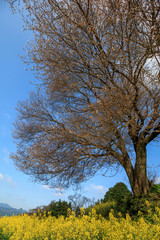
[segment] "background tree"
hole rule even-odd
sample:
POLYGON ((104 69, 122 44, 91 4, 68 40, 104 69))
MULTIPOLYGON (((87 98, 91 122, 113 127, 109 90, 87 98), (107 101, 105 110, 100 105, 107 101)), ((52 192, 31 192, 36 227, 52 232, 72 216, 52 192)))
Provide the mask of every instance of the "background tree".
POLYGON ((58 217, 59 216, 63 215, 63 216, 67 217, 67 211, 70 207, 71 210, 71 205, 70 201, 68 204, 68 202, 59 200, 59 201, 56 202, 52 201, 48 206, 43 209, 43 210, 47 212, 51 212, 51 215, 54 216, 58 217))
POLYGON ((78 207, 80 209, 82 207, 89 207, 89 206, 94 204, 94 201, 89 198, 85 196, 81 196, 83 195, 76 193, 73 195, 69 195, 68 198, 68 200, 71 202, 72 208, 75 212, 78 207))
POLYGON ((45 206, 38 207, 34 209, 32 209, 29 211, 30 213, 31 214, 40 212, 43 217, 44 212, 46 212, 47 216, 49 212, 49 215, 57 217, 60 216, 64 215, 63 216, 67 217, 67 211, 70 207, 71 210, 71 205, 70 201, 68 204, 68 202, 59 200, 60 201, 51 201, 51 203, 49 205, 45 206))
MULTIPOLYGON (((28 62, 32 64, 39 80, 39 87, 37 92, 31 94, 28 100, 19 103, 17 108, 18 112, 13 135, 17 145, 17 152, 11 155, 17 167, 27 174, 31 175, 38 181, 66 187, 72 184, 77 184, 86 180, 100 170, 107 171, 112 166, 122 166, 126 172, 134 195, 147 192, 149 186, 147 174, 147 163, 146 148, 148 144, 159 136, 160 130, 160 80, 159 76, 160 64, 160 37, 160 0, 60 0, 23 0, 22 11, 26 25, 34 34, 34 40, 29 43, 27 49, 28 62)), ((11 4, 16 1, 10 0, 11 4)))
POLYGON ((106 193, 104 197, 104 199, 102 199, 102 203, 105 202, 103 203, 110 201, 115 201, 119 202, 121 201, 128 196, 131 195, 131 192, 130 192, 125 184, 121 182, 118 183, 113 187, 109 189, 106 193))

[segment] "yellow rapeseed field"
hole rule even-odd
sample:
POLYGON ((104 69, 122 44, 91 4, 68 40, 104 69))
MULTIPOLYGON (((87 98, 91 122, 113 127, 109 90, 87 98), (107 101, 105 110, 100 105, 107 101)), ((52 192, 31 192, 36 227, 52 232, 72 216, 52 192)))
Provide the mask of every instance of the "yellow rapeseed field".
POLYGON ((113 215, 113 211, 110 212, 109 220, 104 219, 100 215, 98 219, 96 215, 95 209, 92 209, 92 213, 88 216, 84 214, 84 209, 81 209, 81 215, 77 218, 74 213, 69 210, 68 213, 69 213, 67 219, 62 216, 57 218, 50 216, 49 217, 43 216, 37 216, 35 213, 32 217, 25 214, 21 216, 3 217, 0 218, 0 239, 19 240, 61 240, 65 239, 72 240, 70 239, 81 240, 94 240, 98 239, 105 240, 117 240, 126 239, 149 240, 160 239, 160 209, 156 208, 156 214, 153 215, 154 220, 154 224, 146 223, 142 216, 138 221, 132 221, 128 214, 126 218, 122 218, 119 213, 119 218, 115 218, 113 215))

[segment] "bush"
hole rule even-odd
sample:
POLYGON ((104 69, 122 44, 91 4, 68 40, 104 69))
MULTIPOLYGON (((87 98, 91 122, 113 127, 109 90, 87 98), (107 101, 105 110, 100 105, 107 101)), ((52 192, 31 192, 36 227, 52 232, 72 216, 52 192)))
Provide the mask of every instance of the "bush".
MULTIPOLYGON (((121 183, 117 183, 114 187, 109 189, 109 191, 105 193, 104 199, 101 200, 102 204, 98 204, 93 207, 96 209, 97 214, 101 214, 103 217, 108 218, 109 213, 111 209, 114 209, 115 216, 119 217, 117 216, 120 211, 122 215, 124 218, 128 212, 132 219, 136 220, 140 217, 139 216, 143 215, 146 221, 153 222, 153 217, 156 212, 156 207, 160 207, 160 184, 152 185, 146 195, 141 195, 137 197, 135 196, 130 192, 125 184, 120 182, 121 183)), ((87 215, 91 210, 91 208, 87 208, 89 209, 86 209, 87 215)))
MULTIPOLYGON (((103 217, 107 219, 109 218, 109 214, 111 210, 112 209, 116 209, 116 203, 115 201, 111 201, 109 202, 98 204, 95 205, 94 208, 95 209, 97 214, 102 216, 103 217)), ((86 216, 87 214, 88 216, 90 212, 91 213, 93 208, 91 207, 89 207, 85 209, 86 216)))
POLYGON ((105 202, 112 201, 120 202, 123 200, 121 199, 127 198, 125 197, 131 194, 131 193, 128 189, 126 185, 124 183, 120 182, 121 183, 117 183, 114 187, 110 188, 108 192, 106 192, 106 193, 103 200, 101 201, 105 203, 105 202))
POLYGON ((67 203, 69 202, 59 200, 59 201, 56 202, 52 201, 48 206, 44 208, 44 211, 48 212, 46 213, 51 212, 51 216, 56 216, 54 217, 62 216, 62 215, 66 217, 67 217, 67 212, 68 208, 71 208, 71 203, 67 203))
POLYGON ((67 203, 69 202, 58 200, 60 201, 54 202, 56 201, 52 201, 48 206, 38 207, 35 209, 30 210, 30 214, 36 213, 40 216, 42 216, 44 213, 45 212, 48 217, 48 215, 55 216, 55 217, 62 216, 67 217, 67 211, 70 207, 71 209, 71 203, 67 203))
MULTIPOLYGON (((159 207, 160 207, 160 185, 158 184, 151 186, 151 187, 146 195, 143 195, 135 196, 131 194, 122 200, 122 204, 119 204, 119 209, 116 210, 122 211, 121 212, 123 216, 127 213, 133 218, 131 219, 136 219, 141 215, 148 221, 153 222, 153 217, 156 212, 156 208, 159 207), (153 214, 148 214, 151 213, 153 214)), ((118 204, 117 207, 118 209, 118 204)))
POLYGON ((151 187, 149 192, 151 193, 154 193, 160 197, 160 184, 155 184, 152 186, 151 187))

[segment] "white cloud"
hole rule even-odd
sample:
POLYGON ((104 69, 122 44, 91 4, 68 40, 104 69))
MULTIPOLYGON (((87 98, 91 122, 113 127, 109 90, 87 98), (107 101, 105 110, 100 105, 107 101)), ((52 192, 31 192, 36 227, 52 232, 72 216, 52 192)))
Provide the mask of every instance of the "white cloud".
POLYGON ((94 191, 104 194, 108 191, 108 188, 104 187, 105 186, 92 184, 89 186, 84 188, 84 191, 89 192, 94 192, 92 191, 96 192, 94 191))
POLYGON ((91 185, 91 188, 99 192, 104 193, 109 190, 108 189, 108 188, 105 187, 101 185, 91 185))
POLYGON ((0 172, 0 180, 3 180, 7 183, 13 187, 16 187, 17 185, 15 181, 9 176, 7 175, 3 176, 2 172, 1 174, 0 172))
POLYGON ((63 197, 65 196, 64 192, 64 188, 60 187, 58 187, 55 189, 56 191, 54 195, 56 196, 63 197))
MULTIPOLYGON (((54 196, 64 197, 65 196, 64 191, 64 189, 60 187, 56 187, 58 188, 55 188, 55 191, 54 196)), ((42 185, 42 188, 48 190, 53 190, 53 188, 49 185, 42 185)))
POLYGON ((65 194, 61 192, 57 192, 53 195, 57 196, 62 197, 66 196, 65 195, 65 194))
POLYGON ((155 182, 155 184, 160 184, 160 177, 156 177, 155 182))
POLYGON ((56 190, 57 191, 61 192, 64 191, 64 188, 60 187, 57 187, 56 190))
POLYGON ((22 197, 18 197, 17 200, 20 201, 25 202, 26 200, 26 199, 22 197))
POLYGON ((146 69, 145 83, 147 86, 148 87, 151 89, 155 88, 158 89, 160 88, 159 81, 159 70, 160 62, 160 58, 159 56, 156 56, 149 58, 146 62, 144 66, 145 71, 146 69))
POLYGON ((5 148, 4 146, 3 151, 4 154, 8 154, 9 153, 6 147, 5 148))
POLYGON ((51 186, 47 185, 42 185, 42 188, 45 189, 50 190, 51 188, 51 186))
POLYGON ((0 180, 3 180, 4 178, 4 177, 0 172, 0 180))
POLYGON ((6 175, 5 177, 5 181, 13 187, 16 187, 18 185, 16 183, 11 177, 6 175))

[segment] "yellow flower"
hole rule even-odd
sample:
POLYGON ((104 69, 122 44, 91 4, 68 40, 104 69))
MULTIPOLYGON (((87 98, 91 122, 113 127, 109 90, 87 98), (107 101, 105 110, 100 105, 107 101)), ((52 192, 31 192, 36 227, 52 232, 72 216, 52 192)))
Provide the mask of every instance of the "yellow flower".
POLYGON ((147 200, 146 199, 145 203, 147 207, 150 205, 149 201, 147 200))
MULTIPOLYGON (((37 240, 41 239, 46 240, 65 240, 63 239, 88 240, 90 239, 95 240, 99 239, 108 240, 119 240, 130 239, 128 240, 137 239, 135 240, 141 239, 146 240, 150 239, 155 240, 160 239, 160 221, 159 208, 155 208, 157 213, 153 215, 154 224, 148 223, 144 221, 146 220, 142 217, 137 221, 132 221, 129 215, 126 215, 126 219, 121 217, 118 219, 113 216, 113 210, 110 214, 110 219, 108 220, 102 217, 99 220, 94 208, 92 211, 92 215, 88 216, 84 214, 84 209, 81 209, 82 214, 80 218, 76 218, 74 213, 70 211, 70 215, 66 219, 62 216, 56 218, 51 216, 47 217, 40 218, 33 215, 29 217, 26 213, 22 216, 0 217, 0 225, 1 239, 18 240, 37 240)), ((148 209, 148 214, 153 214, 149 211, 148 209)), ((121 216, 120 212, 118 216, 121 216)))

